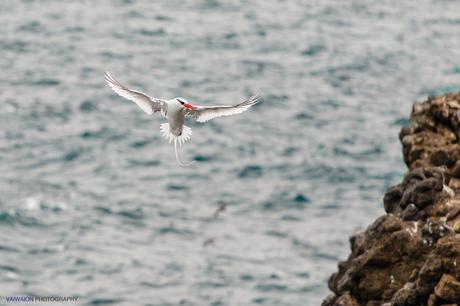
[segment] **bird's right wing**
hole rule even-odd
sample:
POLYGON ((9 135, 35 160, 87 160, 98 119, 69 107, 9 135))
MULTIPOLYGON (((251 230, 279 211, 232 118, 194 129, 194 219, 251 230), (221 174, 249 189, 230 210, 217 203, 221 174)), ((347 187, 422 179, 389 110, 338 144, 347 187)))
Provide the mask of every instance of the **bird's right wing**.
POLYGON ((105 72, 105 80, 114 92, 123 97, 134 102, 146 113, 150 115, 157 111, 161 111, 165 115, 167 111, 167 105, 165 100, 160 99, 151 97, 141 92, 127 88, 110 75, 108 72, 105 72))
POLYGON ((236 115, 234 114, 239 114, 247 110, 252 106, 258 103, 259 99, 259 94, 254 94, 254 95, 242 102, 237 104, 231 105, 209 106, 196 106, 196 109, 194 111, 187 109, 186 114, 195 117, 196 121, 200 122, 204 122, 218 117, 236 115))

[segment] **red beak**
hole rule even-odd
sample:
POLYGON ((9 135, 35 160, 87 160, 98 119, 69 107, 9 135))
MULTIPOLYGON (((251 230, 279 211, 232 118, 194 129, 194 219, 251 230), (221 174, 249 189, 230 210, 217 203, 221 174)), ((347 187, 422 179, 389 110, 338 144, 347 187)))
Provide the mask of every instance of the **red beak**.
POLYGON ((184 107, 191 110, 196 111, 196 107, 192 104, 188 103, 186 103, 185 102, 184 107))

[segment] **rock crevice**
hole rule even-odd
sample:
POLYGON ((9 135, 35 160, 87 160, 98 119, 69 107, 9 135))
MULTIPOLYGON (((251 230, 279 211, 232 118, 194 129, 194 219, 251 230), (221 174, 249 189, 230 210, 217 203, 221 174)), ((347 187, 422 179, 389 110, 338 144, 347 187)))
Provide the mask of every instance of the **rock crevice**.
POLYGON ((401 183, 389 188, 383 199, 385 214, 374 221, 367 229, 350 237, 351 253, 348 259, 338 264, 338 271, 329 278, 329 288, 333 293, 323 301, 323 306, 384 306, 460 305, 460 93, 428 98, 424 103, 416 103, 413 108, 409 125, 402 128, 399 137, 403 147, 404 160, 409 170, 401 183))

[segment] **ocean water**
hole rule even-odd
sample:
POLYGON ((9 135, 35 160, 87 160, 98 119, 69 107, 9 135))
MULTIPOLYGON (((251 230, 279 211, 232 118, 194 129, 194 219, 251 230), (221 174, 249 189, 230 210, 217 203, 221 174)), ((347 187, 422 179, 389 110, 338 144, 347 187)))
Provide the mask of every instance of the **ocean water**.
MULTIPOLYGON (((327 279, 349 252, 348 237, 383 213, 382 196, 388 187, 400 181, 405 171, 397 135, 401 126, 407 123, 412 103, 429 95, 460 90, 460 2, 447 0, 395 1, 225 1, 221 0, 193 1, 112 1, 2 0, 0 10, 0 295, 79 296, 78 302, 65 305, 319 305, 328 292, 327 279), (173 148, 160 137, 161 115, 147 116, 132 103, 115 95, 102 80, 106 69, 127 85, 161 98, 184 97, 197 104, 221 104, 238 102, 258 88, 263 101, 242 115, 217 119, 204 124, 187 121, 194 133, 191 140, 181 150, 182 159, 198 161, 192 168, 180 168, 174 159, 173 148)), ((11 305, 2 299, 0 304, 11 305)))

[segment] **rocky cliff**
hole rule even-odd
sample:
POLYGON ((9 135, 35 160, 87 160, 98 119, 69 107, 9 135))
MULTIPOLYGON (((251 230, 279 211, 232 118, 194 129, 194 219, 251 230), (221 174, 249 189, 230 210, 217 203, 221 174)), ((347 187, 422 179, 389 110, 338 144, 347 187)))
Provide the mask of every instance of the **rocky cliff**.
POLYGON ((402 128, 399 137, 403 147, 404 160, 409 169, 402 182, 388 190, 383 199, 385 214, 377 219, 365 230, 356 234, 350 238, 351 252, 348 259, 338 264, 338 271, 330 277, 329 287, 333 293, 323 301, 323 306, 430 305, 460 305, 460 93, 434 97, 430 97, 426 102, 414 104, 409 125, 402 128))

